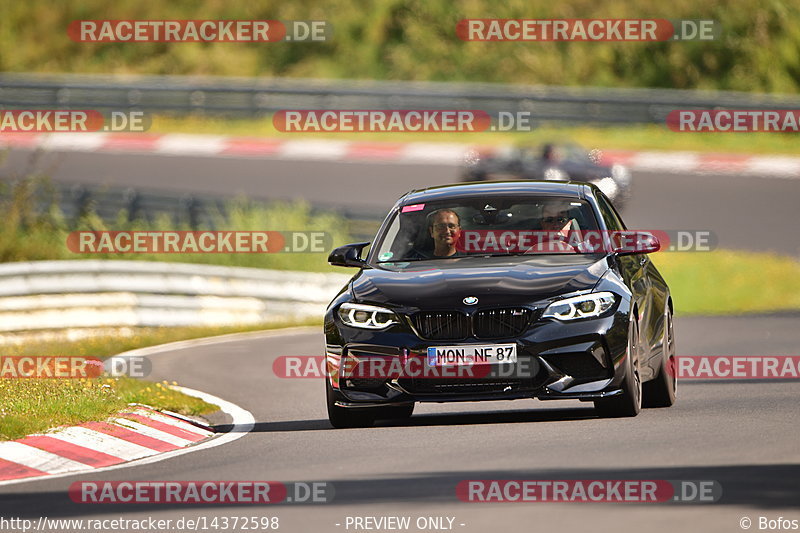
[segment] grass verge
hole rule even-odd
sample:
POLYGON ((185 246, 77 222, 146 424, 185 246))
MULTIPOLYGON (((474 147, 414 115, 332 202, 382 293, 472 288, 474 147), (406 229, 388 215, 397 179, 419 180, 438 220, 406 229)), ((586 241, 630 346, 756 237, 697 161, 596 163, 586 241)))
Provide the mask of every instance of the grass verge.
POLYGON ((15 439, 61 425, 73 425, 88 421, 102 420, 126 407, 127 403, 136 402, 189 415, 199 415, 215 411, 217 407, 169 388, 167 383, 154 383, 123 377, 72 380, 68 379, 0 379, 0 439, 15 439))
MULTIPOLYGON (((139 403, 188 415, 201 415, 216 411, 219 407, 168 388, 178 382, 155 382, 124 377, 116 378, 104 376, 92 379, 0 379, 0 440, 12 440, 57 426, 78 424, 87 421, 102 420, 125 407, 129 403, 139 403)), ((200 328, 140 328, 131 337, 101 336, 74 342, 55 341, 27 343, 21 346, 7 346, 3 348, 4 355, 77 355, 103 358, 132 349, 188 339, 298 325, 318 324, 318 320, 304 323, 275 323, 236 327, 200 328)))
POLYGON ((152 213, 148 219, 142 215, 131 220, 124 208, 113 220, 105 220, 91 210, 77 217, 66 217, 59 206, 57 194, 53 191, 49 178, 35 175, 25 177, 5 176, 0 168, 0 211, 6 215, 0 218, 0 262, 70 259, 119 259, 175 262, 304 271, 330 272, 334 269, 327 264, 327 253, 312 252, 290 253, 75 253, 66 246, 67 237, 73 231, 179 231, 196 230, 277 231, 324 232, 332 247, 351 242, 350 231, 351 222, 334 212, 314 210, 304 201, 257 203, 244 198, 237 198, 227 201, 223 210, 208 208, 208 219, 192 226, 187 219, 189 211, 164 212, 152 213))
POLYGON ((670 286, 677 315, 732 315, 794 310, 800 310, 800 262, 790 257, 775 254, 724 250, 709 252, 673 252, 657 253, 652 256, 653 261, 670 286))
POLYGON ((199 115, 183 116, 155 116, 150 133, 185 133, 278 138, 287 139, 309 138, 377 142, 395 142, 399 143, 420 142, 460 143, 481 145, 540 144, 545 142, 571 140, 591 149, 690 151, 716 153, 797 155, 797 134, 761 133, 676 133, 661 125, 597 126, 570 126, 544 125, 530 132, 480 132, 472 133, 378 132, 370 133, 336 132, 314 133, 286 133, 274 129, 271 116, 248 119, 229 119, 199 115))

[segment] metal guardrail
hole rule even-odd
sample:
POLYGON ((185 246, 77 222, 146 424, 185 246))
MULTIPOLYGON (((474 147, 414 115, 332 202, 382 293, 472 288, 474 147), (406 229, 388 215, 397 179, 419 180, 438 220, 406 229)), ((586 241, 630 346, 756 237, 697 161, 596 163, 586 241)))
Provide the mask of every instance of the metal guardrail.
POLYGON ((122 77, 79 75, 41 75, 0 73, 0 108, 60 108, 110 110, 140 110, 155 112, 219 114, 229 116, 261 116, 284 109, 480 109, 490 113, 528 111, 538 120, 580 123, 660 123, 673 109, 751 108, 768 109, 797 109, 800 105, 799 97, 736 92, 653 89, 625 89, 506 85, 483 83, 422 82, 245 78, 207 78, 160 76, 122 77))
POLYGON ((0 265, 0 332, 77 328, 132 326, 182 326, 260 323, 269 320, 303 318, 322 315, 327 304, 349 279, 347 275, 266 270, 262 269, 160 262, 103 260, 68 260, 8 263, 0 265))

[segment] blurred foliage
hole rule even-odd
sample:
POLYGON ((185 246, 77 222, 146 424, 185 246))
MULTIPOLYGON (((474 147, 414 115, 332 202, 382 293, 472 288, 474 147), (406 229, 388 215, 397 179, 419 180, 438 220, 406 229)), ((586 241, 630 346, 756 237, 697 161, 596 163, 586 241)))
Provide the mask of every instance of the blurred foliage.
POLYGON ((335 247, 349 242, 348 221, 335 213, 313 211, 308 203, 302 201, 290 202, 258 203, 242 198, 229 201, 223 213, 215 212, 210 227, 190 228, 187 223, 176 224, 170 214, 162 213, 149 220, 138 218, 130 220, 126 211, 120 211, 115 221, 104 221, 91 210, 72 222, 65 218, 58 206, 58 197, 46 176, 34 174, 19 178, 5 176, 0 171, 0 250, 0 262, 29 261, 59 259, 115 259, 161 261, 308 271, 334 271, 327 263, 327 250, 323 253, 168 253, 146 254, 129 253, 79 254, 71 252, 65 244, 70 231, 171 231, 212 229, 216 230, 261 231, 322 231, 328 233, 335 247))
POLYGON ((557 2, 466 0, 456 3, 439 0, 377 0, 369 3, 352 0, 315 0, 267 3, 218 0, 174 0, 166 4, 138 0, 26 1, 0 0, 0 71, 219 75, 501 82, 577 86, 694 88, 797 93, 800 83, 800 2, 772 0, 726 0, 657 2, 653 0, 577 0, 557 2), (327 20, 333 25, 333 39, 326 43, 78 43, 70 40, 65 29, 71 21, 81 19, 242 19, 327 20), (712 42, 506 42, 463 42, 455 36, 455 25, 462 18, 632 18, 711 19, 720 22, 722 37, 712 42))

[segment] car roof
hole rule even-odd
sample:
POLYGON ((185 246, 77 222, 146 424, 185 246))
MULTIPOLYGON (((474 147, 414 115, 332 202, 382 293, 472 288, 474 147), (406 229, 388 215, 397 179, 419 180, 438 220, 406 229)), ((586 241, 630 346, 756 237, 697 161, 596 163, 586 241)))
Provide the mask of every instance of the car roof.
POLYGON ((583 182, 518 180, 520 181, 499 181, 443 185, 410 191, 398 200, 399 205, 403 205, 442 200, 450 198, 470 198, 479 197, 489 194, 495 195, 510 194, 540 194, 544 196, 563 196, 581 199, 585 197, 588 184, 583 182))

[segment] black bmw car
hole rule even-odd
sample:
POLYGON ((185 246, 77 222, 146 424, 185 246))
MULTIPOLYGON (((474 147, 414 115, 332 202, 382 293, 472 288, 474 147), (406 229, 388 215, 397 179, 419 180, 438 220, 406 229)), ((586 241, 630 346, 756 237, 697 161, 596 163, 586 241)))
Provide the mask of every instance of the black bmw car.
POLYGON ((329 305, 325 318, 327 374, 326 389, 328 415, 333 427, 365 427, 380 419, 410 417, 416 402, 451 402, 532 398, 592 401, 600 417, 636 416, 642 407, 667 407, 675 401, 673 306, 668 286, 645 252, 658 250, 658 241, 650 235, 643 246, 622 246, 615 240, 606 240, 607 246, 586 246, 586 235, 624 233, 627 229, 609 199, 596 186, 587 183, 512 181, 441 186, 413 191, 400 198, 386 218, 365 258, 360 257, 369 243, 352 244, 335 249, 328 259, 331 264, 360 269, 329 305))
POLYGON ((469 182, 502 179, 521 179, 566 181, 573 180, 594 183, 614 202, 615 207, 620 208, 630 199, 632 186, 632 177, 628 168, 620 164, 605 164, 584 148, 572 142, 547 143, 539 147, 523 146, 486 154, 475 153, 473 157, 469 157, 462 176, 462 181, 469 182))

